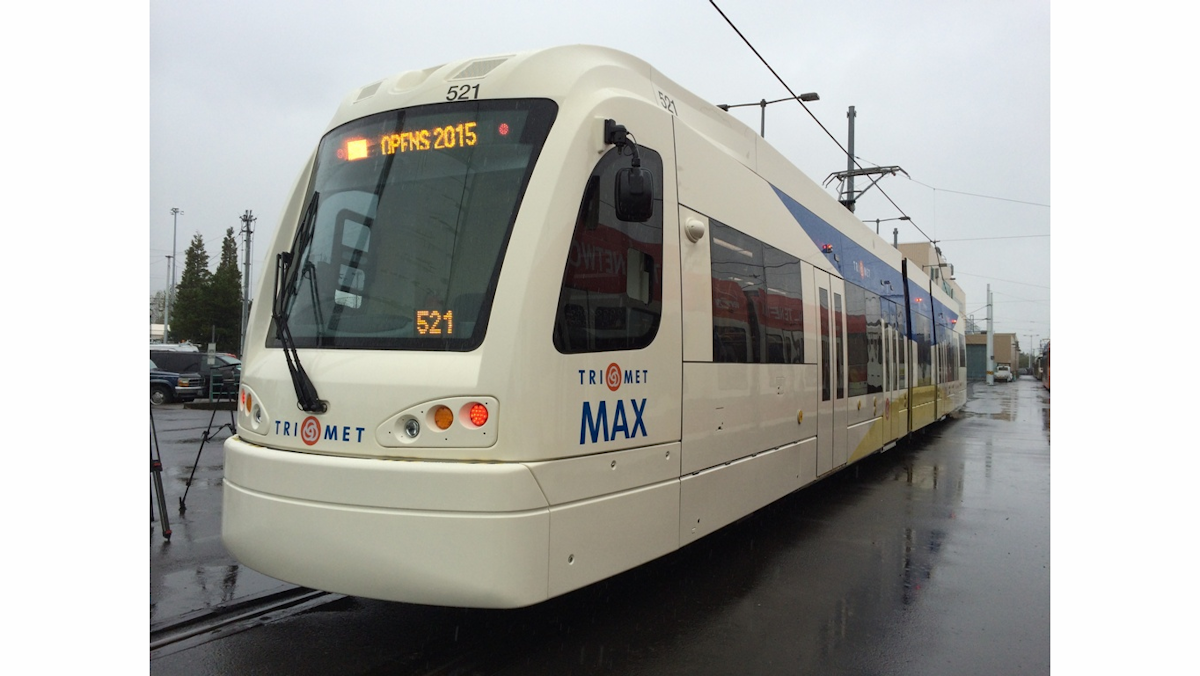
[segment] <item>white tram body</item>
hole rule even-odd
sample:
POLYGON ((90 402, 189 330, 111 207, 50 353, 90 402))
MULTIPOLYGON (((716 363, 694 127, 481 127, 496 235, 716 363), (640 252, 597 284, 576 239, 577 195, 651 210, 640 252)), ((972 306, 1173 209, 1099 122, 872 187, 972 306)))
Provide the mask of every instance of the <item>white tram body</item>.
POLYGON ((271 250, 262 276, 246 339, 237 434, 225 443, 223 541, 239 562, 273 577, 312 588, 373 598, 436 605, 505 608, 535 604, 658 558, 895 442, 966 403, 962 306, 742 123, 629 55, 603 48, 573 46, 448 64, 398 75, 356 90, 342 104, 295 186, 271 250), (654 214, 643 222, 620 220, 614 210, 614 185, 635 151, 653 179, 654 214), (306 412, 289 357, 294 356, 320 400, 306 412), (636 147, 614 147, 606 119, 626 128, 636 147), (282 306, 293 352, 286 351, 272 305, 282 306))

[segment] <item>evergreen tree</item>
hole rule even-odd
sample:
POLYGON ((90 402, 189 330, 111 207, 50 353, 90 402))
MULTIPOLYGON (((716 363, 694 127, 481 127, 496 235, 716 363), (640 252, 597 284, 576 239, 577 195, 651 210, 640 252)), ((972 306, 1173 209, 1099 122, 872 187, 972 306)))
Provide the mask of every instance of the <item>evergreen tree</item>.
POLYGON ((150 298, 150 324, 160 324, 164 323, 166 291, 156 291, 150 298))
POLYGON ((185 266, 179 283, 176 288, 175 297, 171 310, 170 342, 190 341, 202 346, 208 343, 211 333, 209 289, 212 276, 208 269, 209 261, 202 236, 197 232, 185 253, 185 266))
POLYGON ((218 351, 227 352, 238 352, 240 348, 240 340, 242 305, 242 280, 237 261, 238 255, 234 229, 230 226, 223 241, 220 260, 216 270, 212 276, 209 293, 210 313, 210 324, 215 326, 215 335, 218 351))

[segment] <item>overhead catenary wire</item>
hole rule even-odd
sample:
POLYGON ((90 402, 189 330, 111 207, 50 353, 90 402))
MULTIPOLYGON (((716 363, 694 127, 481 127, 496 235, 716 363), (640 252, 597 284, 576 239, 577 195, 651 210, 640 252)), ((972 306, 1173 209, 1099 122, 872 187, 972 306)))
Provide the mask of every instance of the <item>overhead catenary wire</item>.
MULTIPOLYGON (((846 156, 860 169, 865 168, 858 161, 819 120, 779 74, 775 70, 716 3, 715 0, 708 0, 713 7, 751 50, 755 55, 789 93, 793 99, 799 103, 809 115, 846 156)), ((935 244, 935 240, 925 233, 886 192, 881 186, 875 183, 875 186, 900 214, 906 217, 910 224, 918 230, 931 244, 935 244)))
POLYGON ((935 187, 916 180, 909 176, 906 177, 911 181, 929 189, 936 191, 945 192, 975 197, 1029 205, 1050 208, 1050 204, 1015 199, 981 194, 935 187))
MULTIPOLYGON (((944 192, 980 198, 996 200, 1042 207, 1051 208, 1050 204, 997 196, 949 189, 932 186, 912 178, 912 177, 907 171, 904 176, 911 181, 936 192, 944 192)), ((859 156, 855 156, 855 159, 870 163, 874 166, 879 166, 878 164, 866 158, 859 156)), ((951 241, 949 240, 939 240, 942 241, 951 241)))
POLYGON ((998 278, 982 275, 959 272, 955 276, 964 276, 1015 284, 1045 289, 1050 289, 1049 286, 1034 284, 1012 280, 998 278))
POLYGON ((942 239, 938 241, 945 242, 983 241, 1010 239, 1041 238, 1050 237, 1050 234, 1031 234, 1027 235, 996 236, 992 237, 964 238, 942 239))

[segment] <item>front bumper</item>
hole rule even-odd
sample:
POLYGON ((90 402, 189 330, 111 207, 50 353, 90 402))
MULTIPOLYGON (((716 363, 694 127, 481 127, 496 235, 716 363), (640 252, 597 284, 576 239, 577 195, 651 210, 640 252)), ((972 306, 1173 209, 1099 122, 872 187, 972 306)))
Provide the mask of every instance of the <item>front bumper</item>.
POLYGON ((222 538, 227 549, 242 563, 267 575, 299 585, 339 593, 395 601, 450 606, 505 608, 526 606, 548 599, 549 506, 531 471, 523 464, 403 461, 325 456, 268 449, 232 437, 226 441, 222 538))

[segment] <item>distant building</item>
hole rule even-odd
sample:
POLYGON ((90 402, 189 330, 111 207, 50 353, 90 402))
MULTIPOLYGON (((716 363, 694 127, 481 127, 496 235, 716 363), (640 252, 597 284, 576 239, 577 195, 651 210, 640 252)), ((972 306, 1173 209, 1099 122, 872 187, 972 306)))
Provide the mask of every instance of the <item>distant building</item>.
MULTIPOLYGON (((987 335, 985 332, 966 335, 967 353, 968 380, 986 380, 987 358, 986 348, 987 344, 987 335)), ((995 365, 1008 364, 1015 374, 1019 368, 1019 362, 1020 348, 1016 333, 995 333, 993 342, 994 358, 995 365)))
POLYGON ((910 265, 916 265, 931 278, 934 284, 939 286, 958 304, 960 314, 965 310, 965 294, 955 281, 952 266, 934 245, 927 243, 899 243, 896 248, 905 258, 909 259, 910 265))

